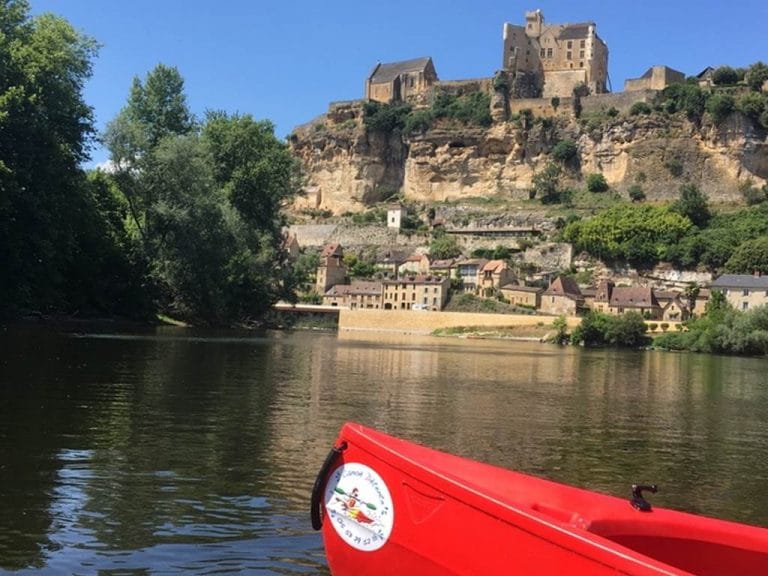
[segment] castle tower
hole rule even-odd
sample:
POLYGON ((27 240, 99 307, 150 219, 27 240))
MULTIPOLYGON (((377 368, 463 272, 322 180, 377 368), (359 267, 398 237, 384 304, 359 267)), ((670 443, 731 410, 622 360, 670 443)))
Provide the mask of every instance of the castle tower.
POLYGON ((540 9, 538 10, 527 12, 525 16, 526 20, 526 34, 530 37, 538 38, 541 34, 544 23, 544 16, 540 9))

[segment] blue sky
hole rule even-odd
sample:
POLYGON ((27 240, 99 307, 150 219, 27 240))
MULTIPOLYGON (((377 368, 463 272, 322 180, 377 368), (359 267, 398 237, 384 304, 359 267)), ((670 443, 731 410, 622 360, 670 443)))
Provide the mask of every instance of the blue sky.
MULTIPOLYGON (((102 46, 84 97, 95 110, 99 130, 123 107, 133 76, 142 77, 158 63, 176 66, 185 79, 188 99, 193 112, 201 116, 206 109, 220 109, 272 120, 278 137, 286 137, 293 128, 326 111, 328 102, 362 97, 364 79, 376 63, 431 55, 441 80, 491 76, 500 65, 503 22, 522 23, 525 10, 541 8, 550 23, 596 21, 597 32, 609 46, 609 73, 614 91, 620 91, 626 78, 640 76, 650 65, 665 64, 691 75, 710 65, 746 66, 758 60, 768 61, 768 0, 665 0, 626 1, 584 0, 573 2, 541 0, 527 4, 477 0, 390 0, 385 3, 341 0, 264 2, 259 0, 128 0, 30 0, 33 13, 52 12, 64 17, 79 30, 95 38, 102 46)), ((98 148, 93 152, 93 164, 106 160, 108 153, 98 148)))

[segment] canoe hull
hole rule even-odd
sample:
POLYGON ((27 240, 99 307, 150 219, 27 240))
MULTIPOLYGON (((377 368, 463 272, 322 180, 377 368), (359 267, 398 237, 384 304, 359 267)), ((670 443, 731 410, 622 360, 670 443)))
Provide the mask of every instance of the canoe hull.
POLYGON ((334 576, 433 575, 545 575, 562 574, 592 576, 624 574, 636 576, 665 575, 767 574, 768 570, 768 530, 655 508, 646 514, 633 509, 627 501, 550 482, 446 454, 400 440, 354 423, 343 426, 337 445, 342 447, 321 482, 323 535, 328 563, 334 576))

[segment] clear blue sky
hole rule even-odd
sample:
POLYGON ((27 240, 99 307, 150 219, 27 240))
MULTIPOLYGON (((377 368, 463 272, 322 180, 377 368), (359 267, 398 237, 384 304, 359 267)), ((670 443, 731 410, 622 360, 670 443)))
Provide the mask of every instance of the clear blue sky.
MULTIPOLYGON (((102 46, 84 97, 95 110, 99 130, 123 107, 133 76, 142 77, 158 63, 176 66, 185 78, 188 102, 198 116, 208 108, 244 113, 273 121, 278 138, 287 136, 293 128, 324 112, 329 101, 361 98, 365 77, 376 63, 431 55, 441 80, 491 76, 500 66, 503 22, 522 24, 525 10, 541 8, 550 23, 596 21, 597 32, 609 46, 609 73, 615 92, 622 89, 625 78, 640 76, 650 65, 665 64, 692 76, 708 65, 746 66, 758 60, 768 61, 768 0, 644 0, 583 0, 576 2, 541 0, 524 4, 486 0, 390 0, 382 3, 342 0, 311 1, 209 0, 30 0, 33 13, 52 12, 64 17, 79 30, 98 40, 102 46)), ((99 149, 93 151, 94 164, 106 160, 106 152, 99 149)))

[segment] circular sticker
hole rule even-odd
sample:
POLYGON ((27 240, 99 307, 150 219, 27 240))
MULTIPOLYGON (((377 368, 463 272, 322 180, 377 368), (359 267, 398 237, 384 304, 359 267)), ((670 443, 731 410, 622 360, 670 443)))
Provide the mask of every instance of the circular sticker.
POLYGON ((375 470, 361 463, 346 463, 336 469, 329 478, 325 492, 325 507, 334 528, 341 538, 351 546, 362 551, 373 551, 382 547, 390 536, 394 521, 394 510, 390 493, 384 481, 375 470))

